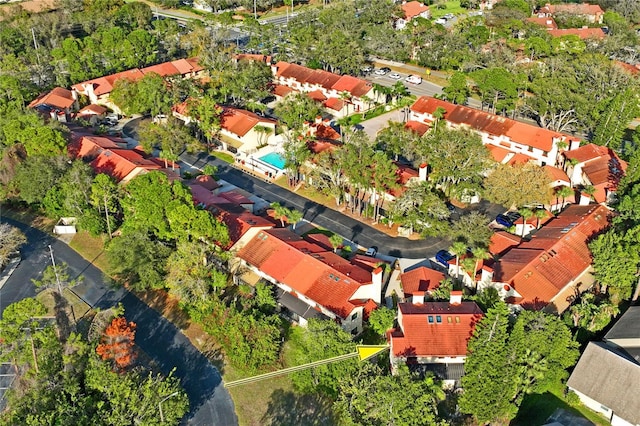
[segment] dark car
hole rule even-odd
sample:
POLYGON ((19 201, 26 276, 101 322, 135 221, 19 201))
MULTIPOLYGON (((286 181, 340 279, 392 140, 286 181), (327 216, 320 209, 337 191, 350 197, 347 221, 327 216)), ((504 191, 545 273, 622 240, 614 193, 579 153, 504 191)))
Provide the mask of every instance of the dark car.
POLYGON ((446 206, 449 212, 452 213, 456 213, 456 207, 449 203, 446 203, 446 206))
POLYGON ((448 262, 456 257, 450 253, 446 250, 441 250, 437 252, 435 257, 436 261, 440 263, 446 267, 448 267, 449 263, 448 262))
POLYGON ((496 216, 496 222, 500 225, 508 228, 512 226, 513 226, 513 221, 507 216, 503 214, 500 214, 496 216))
POLYGON ((521 217, 520 213, 519 213, 515 211, 512 211, 505 213, 506 214, 504 215, 510 219, 512 223, 514 223, 521 217))

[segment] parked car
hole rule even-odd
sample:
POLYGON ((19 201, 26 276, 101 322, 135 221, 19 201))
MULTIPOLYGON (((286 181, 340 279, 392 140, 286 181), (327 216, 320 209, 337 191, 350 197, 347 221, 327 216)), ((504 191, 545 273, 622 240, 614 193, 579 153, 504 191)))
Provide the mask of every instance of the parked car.
POLYGON ((449 203, 446 203, 446 206, 450 213, 456 213, 456 207, 449 203))
POLYGON ((449 265, 449 261, 455 258, 455 256, 450 253, 446 250, 441 250, 437 252, 435 257, 436 261, 443 265, 443 266, 448 267, 449 265))
POLYGON ((379 75, 385 75, 391 71, 391 69, 387 67, 383 67, 383 68, 378 69, 374 71, 374 74, 379 75))
POLYGON ((439 18, 434 21, 435 24, 444 25, 446 24, 447 20, 443 18, 439 18))
POLYGON ((515 211, 510 211, 506 213, 504 215, 510 219, 512 223, 515 223, 521 216, 521 214, 515 211))
POLYGON ((368 66, 363 67, 362 70, 365 73, 369 73, 373 71, 374 70, 373 66, 368 65, 368 66))
POLYGON ((417 84, 421 84, 422 80, 422 78, 418 76, 414 75, 409 75, 405 80, 409 83, 417 84))
POLYGON ((508 228, 512 226, 513 226, 513 221, 507 216, 503 214, 500 214, 496 216, 496 222, 500 225, 508 228))
POLYGON ((399 73, 394 72, 390 74, 389 75, 390 78, 398 80, 402 78, 401 77, 399 73))
POLYGON ((373 247, 368 248, 365 253, 366 256, 375 257, 377 253, 378 248, 375 246, 371 246, 373 247))
POLYGON ((445 15, 444 14, 444 18, 447 20, 450 20, 454 18, 454 15, 450 13, 445 15))

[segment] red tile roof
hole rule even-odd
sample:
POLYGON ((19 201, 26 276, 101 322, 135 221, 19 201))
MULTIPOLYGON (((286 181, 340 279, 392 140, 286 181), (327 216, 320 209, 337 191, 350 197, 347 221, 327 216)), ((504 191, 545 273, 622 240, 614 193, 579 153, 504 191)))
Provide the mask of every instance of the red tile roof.
POLYGON ((600 6, 596 4, 580 3, 582 4, 547 4, 540 10, 551 14, 560 13, 564 13, 578 15, 597 15, 604 14, 604 12, 600 6))
MULTIPOLYGON (((583 163, 582 171, 587 177, 593 186, 597 186, 601 185, 608 190, 615 191, 620 180, 624 175, 627 167, 627 163, 621 160, 614 151, 607 147, 591 144, 587 144, 575 150, 563 153, 567 159, 574 160, 579 163, 583 163)), ((606 195, 604 191, 595 199, 599 202, 605 201, 606 195)))
POLYGON ((275 123, 275 120, 268 119, 246 110, 229 107, 225 107, 221 117, 221 127, 231 133, 240 137, 245 135, 259 123, 275 123))
POLYGON ((352 96, 359 97, 367 94, 372 88, 372 84, 364 80, 351 76, 347 75, 343 75, 330 89, 340 92, 349 92, 352 96))
POLYGON ((325 248, 303 239, 287 229, 281 228, 260 232, 244 247, 238 252, 237 256, 269 276, 291 288, 295 292, 302 294, 323 306, 340 317, 345 318, 351 313, 355 306, 350 300, 361 284, 371 284, 371 272, 351 263, 325 248))
POLYGON ((566 182, 570 185, 570 180, 566 173, 563 170, 553 166, 545 165, 543 169, 552 182, 558 181, 562 181, 566 182))
POLYGON ((566 286, 581 273, 588 268, 592 260, 588 245, 589 241, 608 226, 610 213, 606 207, 599 205, 590 205, 586 206, 572 205, 535 233, 530 241, 523 242, 519 246, 508 251, 495 265, 494 281, 508 283, 524 298, 520 302, 524 307, 534 309, 542 308, 566 286))
POLYGON ((467 353, 467 344, 473 333, 476 325, 483 317, 483 313, 475 302, 463 302, 457 305, 453 305, 448 302, 427 302, 423 304, 416 304, 402 303, 398 304, 400 326, 389 333, 394 357, 464 357, 467 353), (431 316, 432 322, 428 322, 431 316), (440 317, 440 322, 436 321, 440 317))
POLYGON ((219 196, 228 200, 235 204, 239 205, 244 204, 255 204, 254 202, 244 195, 236 191, 227 191, 229 192, 220 193, 219 196))
POLYGON ((405 19, 409 20, 414 17, 418 16, 424 12, 429 11, 429 7, 417 1, 411 1, 402 4, 401 7, 404 13, 405 19))
POLYGON ((182 75, 186 75, 190 73, 196 73, 204 70, 204 67, 199 64, 199 60, 196 58, 188 58, 182 59, 172 61, 171 63, 178 71, 182 75))
POLYGON ((410 294, 410 295, 421 294, 432 291, 439 286, 441 281, 445 278, 444 274, 438 271, 423 266, 404 273, 400 275, 400 278, 405 295, 410 294))
POLYGON ((194 177, 193 183, 203 187, 207 190, 212 191, 220 187, 220 185, 212 176, 206 175, 200 175, 195 178, 194 177))
POLYGON ((621 68, 627 72, 633 75, 637 75, 640 71, 640 64, 631 64, 616 60, 614 63, 617 66, 621 68))
POLYGON ((563 152, 563 156, 568 159, 577 161, 579 163, 587 162, 587 161, 599 158, 610 154, 610 149, 604 146, 600 146, 592 143, 589 143, 571 151, 567 151, 563 152))
POLYGON ((531 17, 526 19, 526 21, 532 23, 545 27, 550 30, 552 29, 556 29, 558 28, 557 24, 553 18, 551 17, 546 17, 542 16, 544 17, 531 17))
POLYGON ((159 64, 143 68, 140 70, 143 74, 154 73, 164 77, 172 76, 180 74, 180 71, 170 62, 167 62, 159 64))
POLYGON ((122 149, 104 149, 91 163, 92 168, 98 173, 104 173, 109 175, 119 182, 125 178, 133 171, 137 168, 141 168, 147 170, 158 170, 163 168, 154 162, 145 158, 138 152, 134 150, 122 149))
POLYGON ((121 79, 127 79, 133 81, 141 80, 145 75, 137 68, 129 70, 107 76, 101 77, 91 80, 73 85, 72 87, 80 92, 84 92, 84 85, 93 85, 93 90, 96 96, 111 93, 116 82, 121 79))
POLYGON ((499 163, 503 163, 506 157, 513 153, 510 151, 504 148, 495 145, 491 145, 489 144, 484 146, 486 146, 494 160, 499 163))
POLYGON ((274 85, 273 88, 273 94, 280 97, 284 97, 293 92, 294 92, 294 90, 286 86, 282 85, 274 85))
POLYGON ((86 106, 78 111, 78 115, 90 115, 95 114, 100 115, 105 114, 108 110, 107 108, 101 105, 91 104, 86 106))
POLYGON ((72 140, 68 148, 69 155, 73 158, 88 160, 92 160, 100 154, 105 149, 117 149, 126 147, 127 142, 119 138, 102 136, 76 134, 75 132, 72 136, 72 140))
POLYGON ((215 195, 209 190, 204 187, 199 185, 195 183, 189 185, 192 195, 193 200, 196 205, 201 204, 206 208, 208 208, 217 205, 231 203, 228 199, 220 197, 215 195))
POLYGON ((28 108, 33 108, 40 105, 45 105, 64 110, 70 108, 74 104, 75 100, 71 91, 67 89, 59 87, 56 87, 50 91, 39 96, 28 105, 28 108))
POLYGON ((559 29, 549 30, 549 34, 554 37, 561 37, 569 35, 575 35, 583 40, 596 38, 599 39, 604 39, 606 35, 601 28, 573 28, 569 29, 559 29))
POLYGON ((521 242, 521 238, 505 231, 498 231, 493 234, 491 238, 490 243, 488 250, 492 255, 497 256, 501 255, 510 249, 517 246, 521 242))
POLYGON ((307 95, 310 98, 315 101, 320 102, 327 100, 327 97, 325 96, 321 90, 313 90, 315 91, 308 92, 307 95))
POLYGON ((573 138, 567 135, 538 127, 486 112, 460 105, 454 104, 427 96, 422 96, 410 107, 414 113, 433 115, 437 108, 441 107, 445 110, 444 119, 455 124, 464 124, 475 130, 497 136, 505 135, 512 141, 548 152, 552 149, 554 138, 573 138))
POLYGON ((340 111, 343 109, 344 105, 344 101, 338 98, 330 98, 324 102, 324 106, 327 108, 332 109, 336 111, 340 111))
POLYGON ((415 121, 410 120, 405 123, 405 128, 413 131, 419 135, 422 136, 429 130, 431 126, 425 123, 416 121, 415 121))

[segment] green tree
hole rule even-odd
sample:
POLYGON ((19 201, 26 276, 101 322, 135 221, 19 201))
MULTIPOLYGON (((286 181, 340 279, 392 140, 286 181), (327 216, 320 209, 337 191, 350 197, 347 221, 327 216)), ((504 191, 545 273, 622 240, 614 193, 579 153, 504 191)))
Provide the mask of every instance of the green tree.
POLYGON ((464 242, 469 248, 488 248, 493 231, 489 228, 490 218, 487 216, 477 211, 473 211, 468 214, 463 215, 451 226, 451 239, 464 242))
POLYGON ((63 157, 52 157, 35 156, 27 158, 25 162, 21 163, 18 167, 11 185, 20 199, 29 204, 36 204, 42 202, 50 189, 55 187, 58 181, 64 173, 68 165, 63 157))
POLYGON ((630 122, 636 117, 639 110, 637 95, 637 91, 630 87, 616 94, 607 104, 596 126, 593 143, 610 147, 615 150, 619 150, 623 139, 624 134, 630 122))
MULTIPOLYGON (((345 354, 355 351, 355 345, 352 341, 351 336, 336 323, 332 321, 310 319, 307 328, 298 327, 293 329, 291 340, 295 343, 292 355, 292 361, 297 365, 345 354)), ((348 360, 321 366, 293 373, 291 377, 295 387, 299 390, 306 393, 320 393, 335 398, 339 391, 339 380, 344 377, 348 377, 357 371, 357 363, 352 360, 348 360)))
POLYGON ((595 277, 605 291, 609 292, 612 302, 616 304, 631 297, 633 287, 637 280, 636 274, 640 263, 640 255, 636 249, 638 243, 637 236, 640 230, 637 226, 631 229, 626 229, 621 232, 615 227, 595 238, 589 245, 593 258, 593 266, 595 270, 595 277))
POLYGON ((515 76, 504 68, 491 68, 475 71, 472 75, 482 99, 483 103, 489 105, 493 113, 505 112, 514 108, 518 93, 518 76, 515 76))
POLYGON ((0 270, 3 270, 6 265, 14 254, 17 253, 20 248, 27 240, 24 234, 18 229, 6 223, 0 223, 0 270))
POLYGON ((465 74, 460 72, 456 72, 452 74, 449 80, 449 85, 443 88, 443 91, 446 96, 447 100, 453 103, 462 105, 466 104, 468 98, 470 93, 467 83, 465 74))
POLYGON ((430 180, 436 184, 441 186, 446 196, 460 196, 480 190, 483 177, 489 163, 489 155, 479 136, 467 130, 451 129, 440 127, 437 132, 430 132, 425 135, 425 142, 422 146, 422 152, 432 170, 430 180))
POLYGON ((91 187, 91 203, 97 209, 99 213, 104 213, 109 238, 112 238, 112 224, 115 228, 115 224, 113 217, 119 210, 120 193, 117 185, 111 177, 105 174, 99 174, 95 177, 91 187))
POLYGON ((547 204, 552 198, 552 189, 550 185, 551 181, 549 177, 543 169, 531 163, 523 165, 500 165, 488 175, 485 181, 485 194, 488 200, 502 205, 508 208, 520 207, 539 204, 542 205, 547 204))
POLYGON ((418 232, 431 235, 444 233, 448 228, 446 221, 450 215, 445 203, 429 182, 421 182, 414 185, 410 185, 391 205, 390 211, 392 219, 418 232))
POLYGON ((12 111, 0 120, 0 145, 22 144, 25 148, 28 155, 32 156, 53 157, 65 155, 67 143, 66 136, 68 132, 61 124, 54 120, 46 123, 41 116, 32 111, 24 112, 16 111, 12 111))
POLYGON ((153 73, 147 73, 142 79, 135 81, 124 79, 117 80, 110 95, 110 100, 121 108, 120 109, 127 115, 138 114, 150 114, 154 117, 162 113, 168 114, 175 101, 171 92, 167 88, 167 84, 163 78, 157 74, 153 73))
POLYGON ((312 122, 317 116, 321 115, 321 107, 314 101, 306 95, 301 93, 297 93, 288 96, 276 105, 274 112, 277 117, 291 130, 302 128, 302 124, 306 121, 312 122))
POLYGON ((158 289, 164 287, 164 276, 166 272, 166 262, 171 252, 170 248, 160 242, 150 239, 148 234, 142 231, 133 231, 112 240, 106 250, 110 268, 109 273, 118 277, 121 282, 127 282, 133 290, 158 289))
POLYGON ((515 381, 512 377, 514 370, 509 358, 510 353, 509 342, 509 312, 507 306, 501 302, 489 310, 484 318, 476 325, 474 333, 468 344, 468 353, 464 367, 465 373, 462 379, 462 387, 464 391, 459 400, 459 406, 461 411, 472 415, 479 424, 506 422, 515 416, 518 407, 511 400, 517 389, 515 381))
POLYGON ((442 426, 448 423, 438 418, 437 404, 444 399, 445 395, 440 383, 431 375, 421 378, 417 375, 410 373, 406 366, 400 366, 395 375, 384 374, 380 367, 366 362, 353 376, 348 376, 341 379, 339 395, 334 407, 343 424, 356 425, 422 425, 426 424, 442 426))
POLYGON ((449 250, 456 258, 456 277, 459 281, 460 277, 460 257, 466 254, 468 249, 466 244, 460 241, 458 241, 453 243, 449 250))
POLYGON ((384 336, 388 330, 389 330, 393 327, 396 315, 396 312, 392 309, 381 306, 370 313, 369 318, 369 324, 374 332, 382 336, 384 336))

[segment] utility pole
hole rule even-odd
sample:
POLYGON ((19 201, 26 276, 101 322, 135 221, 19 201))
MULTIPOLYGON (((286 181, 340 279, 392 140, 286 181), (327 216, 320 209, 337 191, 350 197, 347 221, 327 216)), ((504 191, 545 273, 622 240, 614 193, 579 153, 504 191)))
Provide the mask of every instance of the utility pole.
POLYGON ((48 245, 49 251, 50 249, 50 254, 53 268, 56 279, 56 281, 58 288, 59 293, 62 298, 62 288, 58 274, 54 257, 53 250, 51 245, 48 245))
POLYGON ((162 423, 164 423, 164 417, 163 413, 162 406, 161 404, 170 398, 177 395, 178 393, 178 391, 176 391, 162 399, 158 404, 160 415, 161 424, 162 423))
POLYGON ((257 0, 255 0, 253 1, 254 9, 254 19, 258 20, 257 15, 257 0))

